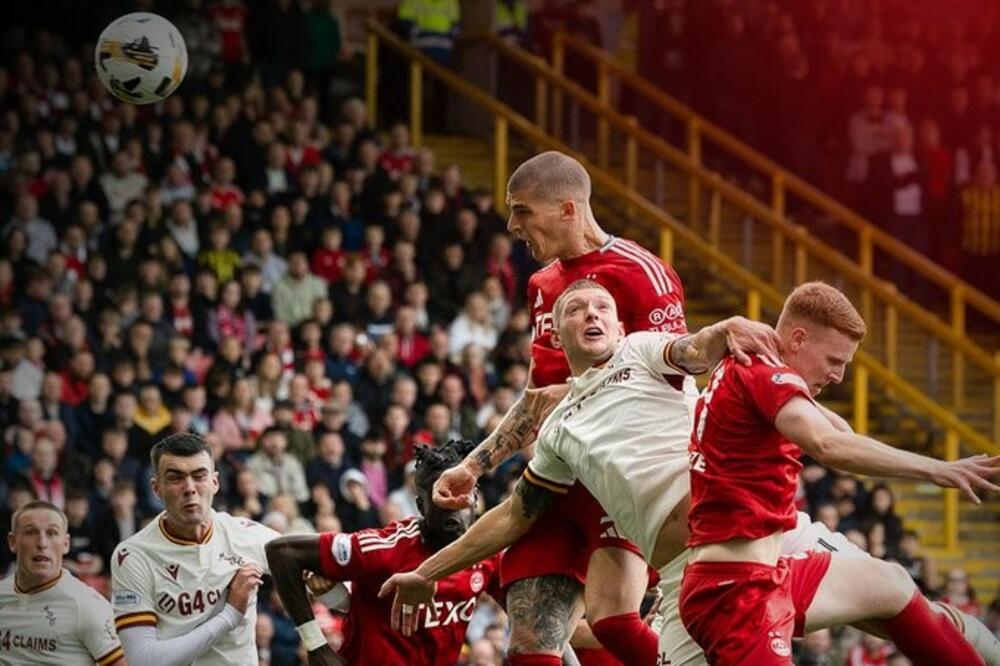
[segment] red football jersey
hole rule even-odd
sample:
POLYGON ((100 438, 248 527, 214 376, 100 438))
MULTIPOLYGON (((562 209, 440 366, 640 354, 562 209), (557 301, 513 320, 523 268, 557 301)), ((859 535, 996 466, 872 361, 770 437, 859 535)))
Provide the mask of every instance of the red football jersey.
POLYGON ((438 618, 433 620, 422 603, 418 609, 418 631, 409 638, 391 628, 390 619, 393 595, 379 600, 378 593, 383 583, 394 574, 415 569, 432 554, 424 545, 420 535, 418 517, 391 523, 384 528, 364 530, 350 534, 322 533, 319 543, 322 575, 330 580, 352 581, 350 608, 345 626, 345 641, 339 653, 353 666, 382 666, 386 664, 419 664, 431 666, 453 666, 459 658, 467 626, 475 610, 479 595, 484 591, 499 600, 498 555, 438 581, 435 602, 438 618))
POLYGON ((781 407, 797 395, 811 400, 806 383, 798 373, 785 366, 775 366, 754 354, 752 366, 746 367, 729 355, 718 365, 696 405, 693 431, 689 449, 691 476, 691 506, 688 519, 690 531, 689 546, 723 542, 735 538, 755 539, 769 535, 778 530, 792 530, 797 524, 795 501, 801 450, 777 430, 773 422, 781 407))
POLYGON ((534 386, 539 387, 565 382, 571 373, 563 352, 553 347, 551 341, 552 309, 557 298, 570 284, 580 279, 592 279, 606 288, 614 297, 626 334, 638 331, 665 331, 679 333, 687 332, 684 311, 684 295, 681 283, 675 271, 650 252, 632 241, 612 236, 600 249, 569 260, 556 260, 533 274, 528 282, 528 294, 533 324, 532 360, 533 364, 532 379, 534 386))

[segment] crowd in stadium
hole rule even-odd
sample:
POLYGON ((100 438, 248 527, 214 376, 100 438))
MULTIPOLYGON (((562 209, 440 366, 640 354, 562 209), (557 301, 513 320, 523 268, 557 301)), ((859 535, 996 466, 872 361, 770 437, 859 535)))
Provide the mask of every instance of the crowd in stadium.
MULTIPOLYGON (((111 551, 163 508, 150 490, 149 448, 167 433, 191 430, 208 439, 222 483, 215 508, 261 521, 282 533, 360 530, 416 514, 412 461, 415 447, 460 438, 478 441, 492 429, 527 384, 532 326, 523 302, 526 278, 537 266, 507 235, 490 192, 465 187, 461 164, 437 164, 432 150, 411 148, 406 124, 370 127, 362 100, 335 94, 337 64, 346 62, 333 3, 274 1, 247 7, 238 0, 187 3, 171 17, 185 34, 191 57, 188 80, 177 94, 153 109, 114 102, 96 81, 85 49, 71 36, 6 27, 0 71, 0 264, 0 531, 7 533, 11 512, 36 496, 65 508, 73 544, 65 565, 96 588, 106 590, 111 551), (261 20, 278 27, 274 32, 252 30, 261 20)), ((948 151, 923 151, 918 162, 923 205, 912 224, 942 226, 934 196, 951 197, 967 184, 996 188, 992 129, 995 80, 976 66, 975 48, 954 50, 947 89, 918 98, 906 81, 890 78, 891 63, 916 67, 920 50, 896 39, 887 53, 875 21, 832 28, 812 14, 789 15, 764 2, 761 16, 743 17, 728 3, 712 3, 725 13, 727 42, 712 62, 730 105, 717 111, 725 120, 744 116, 734 66, 748 66, 737 40, 744 31, 775 46, 774 61, 794 80, 809 62, 811 77, 841 71, 819 55, 843 58, 848 85, 826 81, 843 99, 798 119, 840 128, 865 99, 874 106, 875 85, 889 84, 880 129, 871 133, 872 114, 861 114, 841 150, 869 157, 857 183, 869 182, 891 137, 916 128, 926 143, 946 108, 951 119, 939 129, 948 151), (851 29, 868 36, 865 50, 843 47, 851 29), (963 148, 967 153, 964 177, 951 176, 963 148), (953 114, 969 105, 967 122, 953 114)), ((812 465, 803 471, 802 506, 879 557, 898 559, 922 586, 1000 628, 1000 608, 986 589, 977 597, 960 568, 940 576, 893 510, 892 491, 812 465)), ((801 664, 884 663, 892 650, 858 634, 818 632, 799 646, 801 664)), ((263 664, 297 664, 298 636, 275 594, 263 593, 257 631, 263 664)), ((468 664, 501 664, 506 632, 502 613, 487 603, 470 627, 468 664)), ((485 482, 484 501, 489 507, 504 497, 525 464, 518 456, 485 482)), ((917 21, 882 27, 935 49, 917 21)), ((958 35, 940 36, 940 45, 975 43, 958 35)), ((0 574, 9 570, 12 554, 0 548, 0 574)), ((336 635, 339 619, 328 612, 322 621, 336 635)), ((798 147, 780 146, 794 167, 798 147)), ((803 86, 778 85, 789 96, 803 86)))
MULTIPOLYGON (((1000 82, 995 45, 999 23, 996 3, 977 0, 955 3, 898 1, 870 2, 833 1, 699 2, 676 0, 639 4, 638 71, 801 176, 849 204, 885 230, 995 297, 1000 293, 990 268, 1000 254, 1000 218, 997 152, 1000 147, 1000 82)), ((890 275, 897 282, 908 277, 899 268, 890 275)))

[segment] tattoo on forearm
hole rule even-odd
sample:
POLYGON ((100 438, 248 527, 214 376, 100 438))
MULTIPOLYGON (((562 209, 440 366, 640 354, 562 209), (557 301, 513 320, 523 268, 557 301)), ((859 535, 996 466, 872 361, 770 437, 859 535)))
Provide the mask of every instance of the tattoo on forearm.
POLYGON ((525 446, 527 439, 534 430, 534 422, 530 412, 522 401, 517 401, 494 433, 481 443, 471 455, 484 474, 525 446))
POLYGON ((510 650, 511 654, 562 650, 572 633, 574 615, 580 598, 581 586, 575 581, 565 576, 551 575, 516 581, 509 586, 507 594, 507 608, 511 621, 511 643, 510 650))
POLYGON ((673 341, 669 349, 669 357, 668 361, 673 365, 691 374, 700 374, 708 369, 700 350, 694 341, 694 336, 690 335, 685 335, 673 341))
POLYGON ((522 479, 518 481, 515 491, 519 496, 522 506, 522 513, 523 517, 530 520, 535 518, 546 511, 556 498, 556 495, 550 491, 544 489, 527 482, 522 479))

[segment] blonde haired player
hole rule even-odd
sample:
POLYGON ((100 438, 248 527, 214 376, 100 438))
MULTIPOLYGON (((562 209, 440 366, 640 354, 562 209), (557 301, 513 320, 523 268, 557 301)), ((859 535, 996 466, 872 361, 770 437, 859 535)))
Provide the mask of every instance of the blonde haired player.
POLYGON ((16 556, 15 574, 0 581, 0 664, 31 664, 58 666, 79 666, 97 664, 101 666, 125 666, 126 662, 114 628, 111 605, 98 592, 81 582, 62 567, 63 556, 70 550, 67 519, 59 508, 48 502, 36 500, 29 503, 14 513, 7 544, 16 556))
POLYGON ((164 502, 165 510, 140 531, 117 546, 112 556, 112 602, 116 617, 115 624, 130 662, 144 666, 242 666, 259 661, 255 641, 256 591, 267 568, 265 545, 279 534, 253 521, 214 511, 210 505, 220 486, 208 445, 202 437, 189 433, 177 433, 158 442, 152 449, 153 489, 164 502))

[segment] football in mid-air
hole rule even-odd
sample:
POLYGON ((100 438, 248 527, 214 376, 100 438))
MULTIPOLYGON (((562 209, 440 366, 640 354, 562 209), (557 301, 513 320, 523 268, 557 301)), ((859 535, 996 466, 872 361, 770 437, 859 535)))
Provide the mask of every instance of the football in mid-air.
POLYGON ((163 17, 152 13, 138 12, 121 16, 108 25, 100 35, 95 50, 95 66, 100 79, 106 88, 117 98, 135 104, 150 104, 165 99, 177 88, 183 79, 187 68, 187 52, 183 38, 175 26, 163 17))

